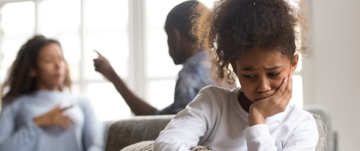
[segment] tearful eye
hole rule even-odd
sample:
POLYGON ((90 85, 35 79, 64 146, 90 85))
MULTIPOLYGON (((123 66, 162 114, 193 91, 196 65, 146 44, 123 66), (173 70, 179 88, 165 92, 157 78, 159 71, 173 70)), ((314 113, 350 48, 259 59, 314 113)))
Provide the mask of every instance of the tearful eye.
POLYGON ((243 75, 244 77, 249 79, 254 77, 254 75, 243 75))
POLYGON ((268 75, 272 76, 276 76, 281 74, 281 72, 277 72, 279 73, 271 73, 268 75))

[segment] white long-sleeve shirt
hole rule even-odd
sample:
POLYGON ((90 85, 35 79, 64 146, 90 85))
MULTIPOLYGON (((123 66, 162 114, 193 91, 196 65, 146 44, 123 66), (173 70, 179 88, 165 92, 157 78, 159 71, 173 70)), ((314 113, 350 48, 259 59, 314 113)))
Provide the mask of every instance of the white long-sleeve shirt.
POLYGON ((281 151, 314 151, 318 141, 318 132, 316 122, 311 114, 303 110, 298 108, 294 105, 288 105, 285 111, 268 118, 265 121, 266 124, 261 124, 248 127, 248 113, 242 108, 237 99, 241 89, 229 90, 212 86, 201 89, 197 96, 184 110, 177 114, 160 134, 156 140, 154 146, 154 151, 187 151, 198 145, 203 145, 211 148, 215 151, 281 151))

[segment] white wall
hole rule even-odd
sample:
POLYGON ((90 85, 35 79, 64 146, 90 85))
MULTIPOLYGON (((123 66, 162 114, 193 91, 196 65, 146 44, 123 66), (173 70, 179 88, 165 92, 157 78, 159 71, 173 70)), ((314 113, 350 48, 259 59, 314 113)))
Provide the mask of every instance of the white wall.
POLYGON ((316 103, 325 106, 331 111, 332 117, 333 128, 338 131, 339 143, 339 151, 354 151, 359 150, 360 146, 360 0, 312 0, 312 12, 313 40, 315 64, 314 81, 316 103))

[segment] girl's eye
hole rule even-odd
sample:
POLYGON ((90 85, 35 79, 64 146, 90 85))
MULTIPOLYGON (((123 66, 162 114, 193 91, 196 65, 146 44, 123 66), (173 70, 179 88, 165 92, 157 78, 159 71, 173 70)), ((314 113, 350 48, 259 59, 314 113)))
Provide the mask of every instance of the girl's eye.
POLYGON ((243 75, 244 77, 249 79, 254 77, 254 75, 243 75))
POLYGON ((271 73, 268 75, 272 76, 276 76, 281 74, 281 72, 277 72, 279 73, 271 73))

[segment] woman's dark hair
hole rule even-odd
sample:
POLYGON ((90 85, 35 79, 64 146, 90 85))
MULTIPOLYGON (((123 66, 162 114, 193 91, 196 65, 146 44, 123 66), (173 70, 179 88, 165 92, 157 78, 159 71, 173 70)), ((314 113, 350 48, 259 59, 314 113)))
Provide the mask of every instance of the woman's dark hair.
POLYGON ((307 21, 304 12, 305 5, 299 1, 298 8, 289 4, 289 2, 284 0, 220 0, 214 3, 214 7, 210 10, 203 5, 198 5, 196 9, 198 15, 193 21, 193 25, 192 32, 197 39, 198 46, 209 50, 211 55, 218 82, 220 82, 226 77, 229 83, 233 83, 235 79, 232 75, 231 66, 239 59, 241 55, 255 48, 271 49, 275 48, 279 50, 291 60, 296 52, 307 52, 308 48, 305 34, 307 30, 307 21), (302 30, 300 32, 297 28, 302 30))
MULTIPOLYGON (((13 63, 9 71, 7 78, 3 84, 1 88, 1 94, 3 105, 11 102, 19 96, 25 94, 29 94, 37 90, 37 84, 36 77, 31 76, 30 74, 32 70, 37 68, 37 61, 39 54, 40 50, 45 46, 49 44, 53 44, 53 43, 57 44, 61 47, 60 43, 58 41, 44 37, 45 36, 38 35, 30 39, 23 45, 21 47, 14 62, 13 63), (4 89, 8 89, 8 92, 4 94, 4 89)), ((64 84, 60 88, 61 92, 65 87, 71 88, 71 82, 67 65, 65 71, 66 69, 64 84)))

